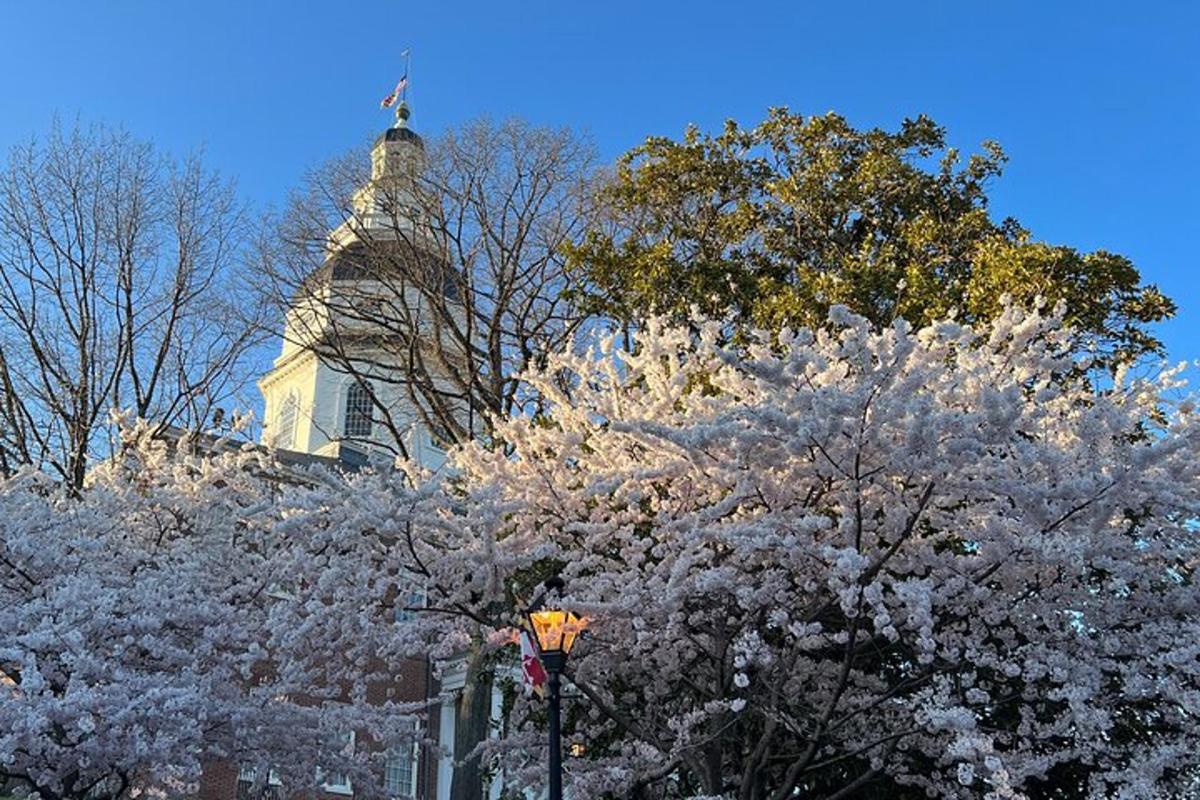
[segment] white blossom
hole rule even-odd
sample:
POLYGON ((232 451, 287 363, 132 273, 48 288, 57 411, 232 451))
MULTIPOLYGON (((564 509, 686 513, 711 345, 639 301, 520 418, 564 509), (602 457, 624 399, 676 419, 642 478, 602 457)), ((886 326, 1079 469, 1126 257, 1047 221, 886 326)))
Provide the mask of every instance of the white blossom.
MULTIPOLYGON (((496 427, 506 452, 470 445, 454 456, 461 515, 443 520, 445 538, 430 537, 423 561, 452 602, 508 625, 547 570, 562 571, 570 603, 589 618, 591 631, 571 656, 571 680, 589 688, 578 732, 589 739, 641 743, 635 759, 622 747, 595 747, 570 770, 579 796, 619 795, 639 778, 654 781, 670 796, 737 796, 757 779, 784 796, 835 791, 822 763, 853 764, 935 797, 952 797, 984 778, 992 797, 1021 797, 1023 787, 1067 765, 1088 776, 1090 796, 1107 799, 1148 780, 1164 797, 1184 784, 1199 744, 1195 712, 1199 690, 1196 518, 1200 518, 1200 430, 1188 406, 1164 399, 1170 376, 1157 383, 1131 378, 1103 392, 1070 379, 1069 336, 1055 311, 1008 309, 986 330, 946 320, 914 332, 903 323, 878 331, 842 307, 831 309, 831 328, 786 332, 778 338, 728 345, 705 320, 686 330, 651 321, 630 352, 615 337, 550 358, 543 371, 525 377, 548 402, 537 420, 517 416, 496 427), (701 748, 723 765, 717 778, 694 759, 701 748), (1153 737, 1120 734, 1132 724, 1153 725, 1153 737)), ((511 736, 536 729, 538 718, 518 699, 511 736)), ((510 749, 497 756, 509 770, 536 763, 537 754, 510 749)), ((450 617, 430 620, 426 632, 435 640, 450 617)))

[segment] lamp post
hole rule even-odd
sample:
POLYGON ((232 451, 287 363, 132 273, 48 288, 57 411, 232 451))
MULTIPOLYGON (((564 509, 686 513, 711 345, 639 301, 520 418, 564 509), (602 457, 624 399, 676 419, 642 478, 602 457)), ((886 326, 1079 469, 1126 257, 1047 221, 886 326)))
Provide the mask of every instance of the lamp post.
POLYGON ((579 633, 587 625, 585 620, 568 611, 545 605, 545 601, 551 592, 561 593, 564 583, 559 577, 546 580, 542 602, 535 603, 528 613, 530 623, 538 648, 539 657, 547 675, 549 738, 549 782, 548 800, 562 800, 561 700, 561 675, 571 649, 579 633))

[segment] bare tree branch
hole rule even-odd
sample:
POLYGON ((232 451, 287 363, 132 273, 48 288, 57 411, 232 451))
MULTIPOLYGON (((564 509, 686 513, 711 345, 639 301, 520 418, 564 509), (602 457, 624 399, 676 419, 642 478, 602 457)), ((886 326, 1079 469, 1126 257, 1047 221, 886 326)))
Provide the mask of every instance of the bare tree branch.
POLYGON ((248 377, 243 358, 261 336, 260 305, 234 287, 249 238, 244 216, 230 183, 204 168, 197 156, 176 163, 124 132, 99 128, 63 130, 56 125, 45 139, 15 148, 0 175, 0 469, 7 473, 26 463, 50 469, 72 486, 82 486, 90 460, 108 454, 117 443, 109 420, 112 409, 124 409, 165 426, 202 427, 216 403, 228 401, 248 377))

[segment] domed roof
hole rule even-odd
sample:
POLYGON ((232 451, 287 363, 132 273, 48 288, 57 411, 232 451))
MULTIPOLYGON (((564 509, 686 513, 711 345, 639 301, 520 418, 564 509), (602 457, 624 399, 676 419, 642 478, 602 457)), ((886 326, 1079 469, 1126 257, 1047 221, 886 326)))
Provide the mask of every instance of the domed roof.
POLYGON ((408 122, 411 112, 406 102, 402 101, 395 110, 396 120, 394 125, 378 137, 374 144, 375 147, 384 142, 408 142, 422 149, 424 146, 422 138, 408 127, 408 122))
POLYGON ((401 239, 377 238, 368 243, 354 241, 332 253, 313 277, 320 282, 331 281, 336 284, 344 282, 373 281, 388 284, 396 280, 416 280, 428 287, 436 285, 447 298, 456 299, 461 277, 446 259, 440 257, 426 248, 401 239))
POLYGON ((408 127, 393 127, 384 131, 375 141, 374 147, 384 142, 409 142, 422 149, 424 146, 422 138, 408 127))

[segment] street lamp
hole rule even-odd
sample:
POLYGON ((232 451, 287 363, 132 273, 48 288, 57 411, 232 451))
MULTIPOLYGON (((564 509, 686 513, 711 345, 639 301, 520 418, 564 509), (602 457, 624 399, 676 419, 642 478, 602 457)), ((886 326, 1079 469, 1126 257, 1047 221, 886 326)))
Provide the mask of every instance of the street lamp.
POLYGON ((541 600, 535 602, 528 612, 529 621, 538 647, 540 660, 547 673, 549 731, 549 785, 548 800, 562 800, 562 769, 560 705, 561 675, 568 656, 580 631, 586 626, 586 620, 571 612, 545 605, 550 593, 561 594, 564 584, 561 578, 553 578, 545 581, 545 590, 541 600))

